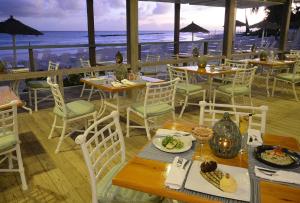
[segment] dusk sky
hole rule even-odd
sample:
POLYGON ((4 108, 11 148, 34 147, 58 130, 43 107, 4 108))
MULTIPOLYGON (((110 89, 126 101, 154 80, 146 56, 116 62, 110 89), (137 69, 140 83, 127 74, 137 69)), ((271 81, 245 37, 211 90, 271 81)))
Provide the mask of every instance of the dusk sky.
MULTIPOLYGON (((7 19, 10 15, 14 15, 18 19, 27 24, 39 30, 46 31, 76 31, 87 30, 86 13, 86 0, 0 0, 0 21, 7 19)), ((94 0, 95 28, 98 31, 117 31, 126 29, 126 17, 125 0, 94 0)), ((169 3, 139 2, 139 30, 173 30, 174 16, 174 5, 169 3)), ((181 10, 181 27, 185 26, 193 21, 205 28, 211 30, 221 30, 224 22, 224 8, 182 5, 181 10)), ((257 14, 252 14, 249 9, 246 11, 250 25, 263 20, 264 14, 262 7, 257 14)), ((237 20, 245 22, 245 9, 238 9, 237 14, 237 20)))

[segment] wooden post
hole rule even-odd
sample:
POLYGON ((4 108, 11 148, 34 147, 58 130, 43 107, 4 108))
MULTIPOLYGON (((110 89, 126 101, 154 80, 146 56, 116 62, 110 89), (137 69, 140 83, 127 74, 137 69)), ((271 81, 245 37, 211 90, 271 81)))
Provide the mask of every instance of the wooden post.
POLYGON ((29 57, 29 59, 30 71, 33 72, 35 71, 34 59, 33 50, 31 47, 28 49, 29 57))
POLYGON ((235 31, 235 26, 236 12, 237 0, 226 0, 225 3, 225 13, 224 26, 223 45, 223 55, 227 57, 228 58, 230 58, 232 53, 233 47, 233 43, 235 31))
POLYGON ((179 45, 180 31, 179 33, 180 27, 180 3, 175 3, 174 6, 174 55, 179 54, 179 45))
POLYGON ((94 21, 94 13, 93 4, 93 0, 86 0, 87 6, 87 16, 88 32, 89 50, 89 58, 91 66, 95 66, 96 64, 96 56, 95 39, 94 21))
POLYGON ((127 28, 127 60, 130 65, 133 72, 138 72, 138 0, 126 0, 126 4, 127 28))
POLYGON ((203 50, 203 54, 206 55, 208 54, 208 41, 205 41, 204 44, 203 50))
POLYGON ((287 1, 283 6, 282 16, 282 20, 280 30, 280 35, 279 50, 284 51, 285 51, 287 43, 288 37, 288 33, 290 24, 291 10, 291 0, 287 0, 287 1))
POLYGON ((140 43, 138 45, 138 59, 141 60, 141 51, 142 47, 140 43))

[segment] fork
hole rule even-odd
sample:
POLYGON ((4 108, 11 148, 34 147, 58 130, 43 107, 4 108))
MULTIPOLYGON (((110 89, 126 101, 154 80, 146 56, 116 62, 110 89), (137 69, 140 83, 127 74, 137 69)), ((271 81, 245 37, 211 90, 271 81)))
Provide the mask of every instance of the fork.
POLYGON ((269 176, 278 175, 276 173, 277 171, 270 170, 266 169, 260 168, 257 167, 258 170, 262 173, 269 176))
POLYGON ((181 157, 179 157, 177 161, 176 166, 179 167, 181 166, 183 162, 183 158, 181 157))

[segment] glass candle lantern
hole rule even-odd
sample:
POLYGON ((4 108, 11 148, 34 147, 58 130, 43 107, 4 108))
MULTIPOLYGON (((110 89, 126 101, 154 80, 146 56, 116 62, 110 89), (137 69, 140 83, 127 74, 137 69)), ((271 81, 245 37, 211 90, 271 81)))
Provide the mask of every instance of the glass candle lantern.
POLYGON ((220 120, 213 126, 213 130, 214 134, 212 138, 209 143, 212 151, 216 156, 223 158, 232 158, 236 156, 241 148, 241 137, 239 129, 235 123, 231 120, 229 115, 226 111, 226 113, 224 113, 224 117, 220 120))

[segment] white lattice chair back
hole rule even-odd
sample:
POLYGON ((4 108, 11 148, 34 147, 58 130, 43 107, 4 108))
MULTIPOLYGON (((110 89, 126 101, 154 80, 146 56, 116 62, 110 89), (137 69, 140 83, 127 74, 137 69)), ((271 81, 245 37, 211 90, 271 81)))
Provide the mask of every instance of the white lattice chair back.
POLYGON ((231 114, 231 118, 239 127, 240 121, 240 119, 245 118, 248 120, 248 129, 255 129, 259 130, 262 134, 264 134, 266 130, 266 117, 268 109, 268 106, 261 106, 257 107, 247 106, 232 105, 226 104, 218 104, 208 103, 204 101, 200 101, 199 103, 200 107, 200 112, 199 125, 213 127, 216 122, 222 118, 225 112, 228 112, 230 116, 231 114), (237 109, 235 110, 237 111, 232 111, 233 108, 237 109))
POLYGON ((160 55, 147 55, 146 58, 146 62, 155 62, 160 60, 160 55))
MULTIPOLYGON (((92 67, 91 66, 90 61, 88 60, 83 60, 81 57, 80 59, 80 63, 82 68, 92 67)), ((85 72, 84 75, 84 77, 94 77, 95 76, 94 72, 85 72)))
POLYGON ((144 116, 147 117, 147 113, 149 108, 148 106, 151 105, 155 105, 166 104, 171 105, 174 109, 175 100, 176 86, 178 82, 181 79, 177 78, 176 79, 165 82, 155 83, 147 83, 146 86, 146 90, 144 104, 144 116))
POLYGON ((121 128, 119 121, 119 115, 117 111, 113 111, 111 114, 99 120, 94 123, 85 131, 83 135, 79 135, 76 139, 75 142, 81 146, 82 151, 89 173, 91 181, 91 185, 93 198, 93 202, 97 202, 96 188, 96 184, 98 180, 106 174, 114 165, 121 164, 125 163, 125 147, 124 140, 121 128))
POLYGON ((224 64, 226 66, 233 67, 231 68, 245 69, 247 68, 248 62, 246 61, 241 61, 235 60, 225 59, 224 64))
POLYGON ((297 74, 300 74, 300 60, 297 60, 294 65, 293 74, 293 82, 297 74))
POLYGON ((180 79, 179 82, 180 83, 188 84, 189 79, 188 76, 187 70, 179 70, 175 68, 173 68, 175 67, 169 64, 167 64, 167 68, 169 73, 170 80, 175 80, 173 79, 178 78, 180 79))
POLYGON ((55 106, 64 116, 65 118, 67 115, 67 111, 64 101, 63 97, 60 91, 59 85, 53 82, 49 76, 47 79, 47 83, 48 83, 51 89, 52 94, 55 102, 55 106))
MULTIPOLYGON (((54 63, 56 62, 49 61, 48 66, 48 71, 54 71, 58 70, 59 66, 59 63, 54 63)), ((57 83, 57 76, 52 76, 51 79, 54 83, 57 83)))
POLYGON ((12 133, 16 136, 16 140, 19 142, 18 130, 17 115, 17 101, 13 101, 9 103, 1 106, 0 107, 0 136, 4 136, 8 134, 6 133, 12 133))
POLYGON ((251 88, 252 83, 254 78, 257 67, 252 67, 254 68, 250 68, 240 69, 236 71, 234 77, 232 85, 233 85, 233 90, 238 86, 244 86, 250 88, 251 88))

